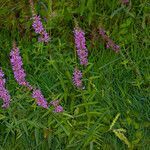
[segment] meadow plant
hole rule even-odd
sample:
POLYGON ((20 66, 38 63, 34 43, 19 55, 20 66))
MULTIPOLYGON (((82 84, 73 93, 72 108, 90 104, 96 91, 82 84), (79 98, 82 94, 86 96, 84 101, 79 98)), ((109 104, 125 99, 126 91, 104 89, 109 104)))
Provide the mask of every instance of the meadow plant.
POLYGON ((82 73, 77 67, 74 69, 73 78, 73 82, 76 87, 81 89, 82 87, 83 89, 82 77, 82 73))
POLYGON ((48 34, 44 28, 42 24, 40 16, 34 15, 33 18, 33 23, 32 27, 33 27, 36 33, 40 34, 39 38, 38 39, 39 42, 43 42, 47 43, 50 39, 49 35, 48 34))
POLYGON ((59 112, 63 112, 63 108, 60 104, 59 106, 60 101, 58 100, 54 100, 50 102, 50 106, 51 104, 54 108, 54 112, 59 113, 59 112))
POLYGON ((56 106, 54 112, 58 113, 63 112, 63 107, 61 105, 57 105, 59 106, 56 106))
POLYGON ((30 82, 27 82, 25 78, 26 76, 26 74, 23 68, 23 64, 22 59, 20 55, 20 52, 18 46, 17 48, 15 43, 14 42, 13 47, 10 53, 10 60, 12 67, 14 75, 15 78, 19 85, 25 86, 29 88, 30 89, 32 89, 32 86, 28 83, 30 82))
MULTIPOLYGON (((11 62, 16 80, 21 86, 30 88, 27 94, 23 92, 18 92, 10 75, 9 82, 11 83, 10 87, 13 98, 13 102, 8 111, 4 109, 0 109, 0 149, 28 149, 51 149, 55 150, 60 149, 92 149, 139 149, 148 150, 149 134, 149 77, 148 73, 149 69, 148 47, 149 43, 148 38, 149 34, 148 3, 142 0, 136 1, 132 1, 132 8, 126 9, 123 5, 127 6, 130 0, 119 0, 122 6, 112 0, 98 1, 91 0, 71 1, 44 1, 38 0, 39 7, 44 15, 49 16, 48 22, 52 21, 54 40, 50 47, 47 45, 34 45, 29 41, 30 37, 30 29, 23 34, 22 33, 31 24, 25 20, 28 19, 29 14, 26 1, 21 1, 3 0, 0 14, 2 23, 0 25, 2 28, 0 42, 0 48, 1 52, 0 57, 1 61, 6 67, 8 66, 7 57, 7 50, 13 37, 20 40, 22 44, 26 44, 27 51, 24 55, 26 58, 29 53, 31 63, 35 70, 29 69, 29 74, 34 78, 35 73, 38 77, 38 81, 42 84, 43 89, 32 87, 26 80, 26 75, 18 48, 14 45, 11 54, 11 62), (96 40, 97 39, 96 28, 99 24, 98 19, 109 28, 113 29, 115 33, 118 32, 118 40, 122 44, 124 49, 119 57, 110 55, 112 54, 105 51, 96 40), (69 58, 74 54, 70 50, 72 43, 70 32, 72 29, 73 16, 79 20, 83 27, 87 29, 91 34, 87 39, 93 48, 88 59, 88 51, 86 47, 85 34, 82 29, 76 26, 73 32, 76 46, 75 50, 79 59, 79 65, 75 59, 69 58), (65 113, 60 116, 56 114, 64 111, 59 99, 49 102, 42 93, 42 89, 48 90, 55 97, 55 92, 61 92, 58 96, 65 100, 62 105, 66 107, 65 113), (31 98, 33 98, 38 107, 42 107, 46 109, 37 109, 32 112, 33 108, 29 107, 26 100, 28 93, 31 93, 31 98), (78 91, 72 89, 70 82, 70 71, 74 64, 79 67, 74 68, 73 72, 72 82, 78 91), (83 71, 85 75, 90 75, 89 79, 86 79, 87 87, 86 91, 80 91, 84 88, 83 75, 83 71), (54 115, 49 112, 53 109, 54 115), (85 67, 91 62, 88 68, 85 67), (56 76, 60 77, 57 80, 56 76)), ((42 23, 39 13, 35 13, 32 0, 30 0, 32 11, 33 27, 36 33, 39 37, 39 41, 46 42, 50 39, 42 23)), ((11 99, 9 93, 6 89, 4 73, 0 68, 0 96, 3 108, 8 108, 11 99)), ((105 44, 107 48, 113 49, 114 52, 119 52, 120 48, 111 38, 102 27, 97 32, 105 44)))
POLYGON ((33 2, 32 0, 28 1, 30 2, 31 10, 32 8, 32 12, 33 18, 32 16, 33 22, 32 26, 35 31, 35 33, 39 34, 40 35, 38 39, 39 42, 45 42, 45 43, 49 42, 50 38, 48 34, 43 26, 43 24, 42 24, 40 16, 38 16, 35 12, 33 2))
POLYGON ((77 54, 78 55, 80 62, 80 64, 86 66, 88 65, 88 57, 87 59, 88 55, 88 51, 86 47, 86 45, 85 34, 81 28, 77 27, 74 29, 74 30, 75 46, 76 44, 77 54))
POLYGON ((10 104, 10 96, 8 91, 5 87, 5 83, 6 81, 4 77, 4 74, 1 68, 0 69, 0 97, 3 101, 3 103, 2 107, 4 108, 8 108, 10 104))
MULTIPOLYGON (((39 89, 33 89, 33 88, 30 84, 30 83, 26 81, 25 76, 26 78, 26 74, 23 68, 23 64, 22 59, 20 55, 19 48, 15 46, 17 45, 14 43, 13 47, 10 53, 10 59, 12 67, 14 74, 14 76, 19 85, 28 87, 30 89, 28 90, 33 90, 32 92, 32 96, 36 101, 36 103, 40 106, 44 108, 48 108, 48 103, 44 97, 42 93, 39 89)), ((59 101, 54 101, 53 100, 51 104, 55 107, 55 112, 62 112, 63 110, 62 106, 58 105, 59 101)))
POLYGON ((32 95, 32 96, 36 101, 38 105, 43 107, 44 108, 48 108, 48 104, 46 100, 39 89, 34 89, 32 95))
POLYGON ((107 36, 106 31, 104 29, 100 28, 99 31, 99 33, 104 41, 106 42, 106 48, 110 48, 116 52, 117 54, 120 50, 120 47, 116 44, 112 41, 114 40, 111 40, 109 36, 107 36))
POLYGON ((44 108, 48 108, 48 106, 47 102, 42 94, 40 90, 34 89, 33 88, 29 83, 30 82, 27 82, 25 78, 26 76, 26 74, 23 68, 23 64, 22 59, 20 55, 19 48, 15 46, 17 45, 15 44, 14 43, 13 48, 10 53, 10 59, 14 75, 15 78, 19 85, 28 87, 30 89, 28 90, 33 90, 32 96, 35 100, 36 98, 36 101, 38 105, 43 107, 44 108))
POLYGON ((59 100, 54 100, 50 102, 50 105, 55 106, 53 107, 57 107, 59 104, 59 100))

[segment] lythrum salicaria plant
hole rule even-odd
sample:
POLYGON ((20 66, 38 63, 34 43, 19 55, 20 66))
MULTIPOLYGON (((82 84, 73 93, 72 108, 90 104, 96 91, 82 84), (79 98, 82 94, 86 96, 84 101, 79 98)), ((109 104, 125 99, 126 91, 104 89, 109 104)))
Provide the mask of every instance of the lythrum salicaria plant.
POLYGON ((6 81, 4 77, 4 74, 1 68, 0 69, 0 97, 3 101, 3 103, 2 107, 4 108, 8 108, 10 104, 10 95, 8 91, 5 87, 5 83, 6 81))
POLYGON ((110 48, 116 52, 116 53, 120 51, 120 47, 116 44, 112 41, 114 40, 111 40, 109 36, 107 36, 106 31, 104 29, 100 28, 99 31, 99 33, 104 41, 106 42, 106 48, 110 48))
MULTIPOLYGON (((29 82, 27 82, 25 78, 26 76, 25 70, 23 68, 23 64, 22 59, 20 55, 20 52, 18 46, 17 48, 15 43, 14 42, 13 47, 10 53, 10 59, 14 75, 15 78, 19 85, 24 86, 26 86, 31 92, 32 90, 32 96, 35 100, 38 105, 44 108, 48 108, 49 105, 47 101, 44 97, 41 91, 42 90, 37 89, 32 87, 29 82)), ((59 102, 60 101, 56 102, 58 101, 53 101, 53 103, 51 103, 54 107, 55 108, 54 112, 61 112, 63 111, 63 107, 59 105, 58 106, 59 102)))
POLYGON ((32 27, 33 27, 36 33, 40 34, 39 38, 38 39, 39 42, 43 42, 47 43, 50 39, 48 34, 44 28, 42 24, 40 16, 34 15, 33 18, 33 23, 32 27))
POLYGON ((50 104, 51 105, 54 107, 54 112, 59 113, 59 112, 63 112, 63 108, 60 104, 59 106, 60 101, 58 100, 53 100, 55 101, 51 101, 50 104))
POLYGON ((78 57, 79 57, 80 63, 81 65, 86 66, 88 65, 88 51, 86 45, 85 35, 84 31, 80 28, 79 27, 75 27, 74 32, 74 36, 76 48, 78 57))
POLYGON ((30 5, 32 10, 32 14, 33 18, 32 16, 33 22, 32 26, 35 31, 35 33, 39 34, 39 36, 38 41, 41 42, 45 42, 45 43, 49 42, 50 39, 49 34, 48 34, 43 26, 43 24, 42 24, 40 16, 39 16, 35 13, 33 1, 31 0, 29 0, 30 5))
POLYGON ((63 112, 63 107, 61 105, 57 105, 59 106, 56 106, 54 112, 58 113, 63 112))
POLYGON ((83 89, 82 77, 82 73, 77 67, 74 69, 73 78, 73 82, 76 87, 80 89, 83 89))
POLYGON ((14 42, 13 47, 10 53, 10 59, 14 75, 15 78, 19 85, 28 87, 29 90, 34 90, 31 92, 33 92, 32 96, 35 100, 36 98, 36 101, 38 105, 43 107, 44 108, 48 108, 47 102, 43 95, 42 94, 40 90, 34 89, 33 88, 29 83, 30 82, 27 82, 25 78, 26 76, 25 70, 23 68, 23 64, 22 59, 20 55, 20 52, 18 46, 17 48, 15 43, 14 42))
POLYGON ((48 108, 48 104, 46 100, 39 89, 34 89, 32 95, 32 96, 36 101, 36 102, 38 105, 43 107, 44 108, 48 108))
POLYGON ((12 67, 14 75, 15 78, 19 85, 25 86, 29 88, 30 89, 32 89, 32 86, 28 83, 30 82, 27 82, 25 78, 26 76, 25 70, 23 69, 23 65, 22 58, 21 58, 19 49, 20 48, 16 47, 16 45, 14 41, 13 47, 10 53, 10 60, 12 67))

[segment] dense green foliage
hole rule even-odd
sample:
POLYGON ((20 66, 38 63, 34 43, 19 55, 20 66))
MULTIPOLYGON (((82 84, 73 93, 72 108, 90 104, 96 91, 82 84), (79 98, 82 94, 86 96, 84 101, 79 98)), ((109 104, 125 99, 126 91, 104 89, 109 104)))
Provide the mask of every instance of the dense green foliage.
POLYGON ((150 35, 149 17, 150 7, 148 0, 134 0, 127 6, 120 4, 120 1, 114 0, 41 0, 35 1, 36 10, 41 16, 44 25, 52 38, 48 44, 42 44, 37 42, 37 37, 32 28, 31 11, 27 0, 1 0, 0 9, 0 63, 6 75, 7 83, 7 88, 10 92, 12 98, 10 108, 5 110, 0 107, 0 149, 5 150, 12 150, 31 149, 45 150, 49 149, 54 150, 89 150, 94 150, 98 149, 111 150, 131 149, 148 150, 150 142, 150 129, 150 110, 149 93, 149 83, 150 77, 149 72, 149 54, 148 47, 150 43, 148 39, 150 35), (51 109, 47 110, 37 106, 27 90, 17 84, 14 78, 9 58, 9 53, 12 47, 12 43, 15 39, 20 49, 24 64, 24 68, 27 73, 27 79, 31 84, 41 88, 42 92, 48 101, 59 98, 65 111, 59 114, 53 113, 51 109), (76 19, 79 25, 86 33, 87 47, 89 51, 89 64, 87 68, 81 68, 84 76, 85 90, 77 90, 72 83, 72 75, 74 67, 78 64, 75 54, 75 49, 73 31, 76 19), (121 47, 121 51, 117 54, 110 49, 106 49, 104 44, 98 33, 98 27, 103 26, 106 30, 108 35, 121 47))

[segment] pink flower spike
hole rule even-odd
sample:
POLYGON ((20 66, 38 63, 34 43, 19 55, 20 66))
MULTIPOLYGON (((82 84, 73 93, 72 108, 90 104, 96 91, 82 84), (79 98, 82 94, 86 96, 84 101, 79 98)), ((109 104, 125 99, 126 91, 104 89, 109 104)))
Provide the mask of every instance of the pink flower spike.
POLYGON ((40 35, 38 39, 39 42, 45 42, 45 43, 49 42, 50 38, 48 34, 44 28, 42 23, 41 20, 40 16, 35 15, 33 18, 33 23, 32 27, 34 28, 35 32, 36 33, 40 35))
POLYGON ((74 36, 77 52, 77 54, 79 58, 80 62, 81 65, 86 66, 88 65, 88 51, 86 47, 85 33, 79 28, 75 28, 74 31, 74 36))
POLYGON ((39 34, 38 42, 39 40, 39 42, 43 42, 48 43, 50 40, 49 34, 48 34, 43 26, 42 22, 41 21, 41 17, 36 14, 35 12, 34 5, 32 0, 29 0, 30 6, 31 6, 33 23, 32 26, 35 32, 35 33, 39 34))
POLYGON ((60 105, 59 105, 56 107, 55 108, 54 112, 58 113, 63 112, 63 107, 60 105))
POLYGON ((12 67, 14 75, 15 78, 19 85, 25 86, 29 88, 30 89, 32 89, 32 86, 27 82, 25 78, 26 78, 26 74, 24 69, 23 68, 23 64, 22 59, 20 55, 20 52, 18 46, 17 48, 15 42, 13 46, 13 47, 10 53, 10 60, 12 67))
POLYGON ((106 42, 106 47, 107 49, 110 48, 116 52, 117 54, 120 50, 120 47, 116 44, 115 44, 113 40, 110 40, 112 39, 108 36, 107 35, 104 29, 100 28, 99 31, 99 33, 104 41, 106 42))
POLYGON ((59 100, 55 100, 53 101, 52 101, 49 103, 55 107, 57 107, 59 104, 59 100))
POLYGON ((44 108, 48 108, 48 104, 46 100, 39 89, 34 89, 32 95, 32 96, 36 101, 38 105, 43 107, 44 108))
POLYGON ((83 89, 82 78, 82 73, 79 69, 75 68, 74 70, 73 77, 73 82, 76 87, 81 89, 82 87, 83 89))
POLYGON ((6 82, 4 78, 4 74, 1 68, 0 69, 0 97, 3 101, 3 105, 1 106, 4 108, 8 108, 10 104, 10 96, 8 90, 6 90, 5 86, 5 82, 6 82))

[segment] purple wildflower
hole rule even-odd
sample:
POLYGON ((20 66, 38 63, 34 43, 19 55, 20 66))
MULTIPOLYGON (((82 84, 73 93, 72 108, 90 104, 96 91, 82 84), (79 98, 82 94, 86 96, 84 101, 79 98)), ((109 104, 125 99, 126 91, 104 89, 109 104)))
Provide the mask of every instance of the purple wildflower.
POLYGON ((39 42, 46 42, 46 44, 49 40, 50 39, 48 33, 44 30, 41 35, 38 39, 39 42))
POLYGON ((55 101, 51 101, 50 104, 51 105, 53 105, 55 109, 54 108, 54 112, 59 113, 59 112, 63 112, 63 107, 60 105, 59 104, 60 101, 58 100, 53 100, 55 101))
POLYGON ((1 68, 0 70, 0 98, 3 99, 3 103, 2 107, 4 108, 8 108, 10 104, 10 97, 9 93, 6 89, 5 86, 5 82, 6 82, 4 78, 4 74, 1 68))
POLYGON ((32 95, 33 98, 37 100, 36 101, 38 105, 43 107, 44 108, 48 108, 48 104, 46 100, 39 89, 34 89, 32 95))
POLYGON ((22 66, 23 66, 23 64, 22 59, 20 55, 19 48, 14 44, 13 48, 10 53, 10 57, 11 57, 10 59, 12 67, 14 74, 14 76, 16 80, 19 84, 20 85, 27 86, 31 91, 32 87, 28 82, 27 82, 25 78, 26 76, 26 74, 22 66))
POLYGON ((42 33, 44 29, 42 24, 40 16, 35 15, 34 17, 33 15, 33 23, 32 27, 33 27, 36 33, 41 34, 42 33))
POLYGON ((120 51, 120 47, 111 40, 106 34, 105 30, 101 28, 99 29, 99 33, 103 39, 106 43, 106 48, 112 48, 116 53, 120 51))
POLYGON ((54 112, 58 113, 63 112, 63 107, 61 105, 57 105, 59 106, 56 106, 54 112))
POLYGON ((53 101, 52 101, 49 103, 55 107, 57 107, 59 104, 59 100, 55 100, 53 101))
POLYGON ((40 16, 34 15, 33 18, 33 25, 32 26, 37 34, 40 34, 38 41, 41 42, 46 42, 47 43, 50 39, 49 35, 48 34, 44 28, 42 24, 40 16))
POLYGON ((32 11, 33 19, 32 17, 33 21, 32 27, 34 28, 35 32, 36 33, 40 35, 38 39, 39 42, 43 42, 47 43, 50 39, 49 35, 48 34, 44 28, 42 23, 41 20, 40 16, 36 15, 33 2, 34 1, 30 0, 29 1, 32 11))
POLYGON ((34 8, 34 5, 32 0, 29 0, 29 1, 32 11, 33 19, 32 17, 33 21, 32 27, 34 28, 35 32, 36 33, 40 35, 38 39, 39 42, 43 42, 47 43, 50 39, 49 35, 48 34, 44 28, 42 23, 41 20, 40 16, 36 15, 34 8))
POLYGON ((81 66, 82 65, 87 66, 88 62, 88 57, 87 59, 88 55, 88 51, 86 47, 85 33, 79 28, 75 28, 74 30, 74 34, 75 42, 77 50, 77 54, 79 58, 81 66))
POLYGON ((75 68, 73 75, 73 81, 74 85, 78 88, 82 88, 83 87, 82 82, 82 73, 79 69, 75 68))

